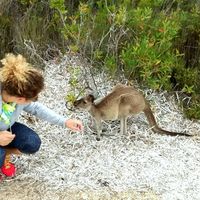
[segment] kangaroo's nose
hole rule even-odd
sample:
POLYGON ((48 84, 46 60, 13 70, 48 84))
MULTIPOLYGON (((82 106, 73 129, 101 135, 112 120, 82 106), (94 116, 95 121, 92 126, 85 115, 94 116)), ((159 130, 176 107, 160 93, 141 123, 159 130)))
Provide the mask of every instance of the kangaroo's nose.
POLYGON ((76 101, 72 104, 76 107, 78 105, 78 101, 76 101))

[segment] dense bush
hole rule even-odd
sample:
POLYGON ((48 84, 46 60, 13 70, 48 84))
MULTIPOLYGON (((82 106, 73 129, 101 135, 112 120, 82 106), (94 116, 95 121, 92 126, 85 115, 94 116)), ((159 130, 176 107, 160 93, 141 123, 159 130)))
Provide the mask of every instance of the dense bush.
MULTIPOLYGON (((76 41, 72 49, 81 52, 90 58, 92 62, 107 69, 110 73, 118 75, 122 70, 129 79, 136 79, 154 89, 178 90, 191 97, 190 104, 184 102, 185 112, 190 118, 200 118, 199 89, 200 89, 199 74, 199 34, 200 26, 199 22, 200 6, 197 1, 157 1, 141 0, 134 3, 130 1, 93 1, 89 1, 86 3, 81 3, 78 10, 70 18, 72 19, 68 25, 68 29, 73 36, 73 40, 76 41)), ((68 31, 64 33, 68 36, 68 31)))
POLYGON ((48 49, 55 49, 56 46, 64 47, 64 39, 59 31, 59 27, 61 27, 61 23, 60 20, 54 18, 54 10, 50 6, 48 1, 42 0, 2 0, 0 4, 0 46, 1 50, 0 54, 1 58, 5 53, 10 52, 14 52, 21 53, 25 55, 34 61, 38 60, 40 56, 45 57, 44 53, 48 49))
POLYGON ((42 51, 47 44, 56 46, 63 50, 67 47, 72 51, 81 53, 91 61, 93 65, 101 69, 107 70, 111 74, 116 76, 123 72, 129 80, 136 79, 147 86, 157 90, 164 89, 170 91, 176 90, 180 91, 191 98, 190 103, 182 101, 185 108, 185 113, 191 118, 200 118, 200 108, 199 91, 200 87, 199 74, 199 53, 200 9, 200 5, 198 1, 193 0, 189 1, 185 0, 137 0, 133 1, 129 0, 79 0, 61 0, 37 1, 21 0, 15 1, 10 0, 5 2, 6 4, 10 3, 4 11, 0 22, 1 28, 3 25, 3 33, 8 35, 0 42, 1 48, 4 46, 6 51, 10 48, 9 41, 13 41, 11 47, 20 51, 23 46, 18 44, 30 39, 35 45, 39 45, 42 51), (15 14, 11 14, 10 9, 15 10, 15 14), (14 29, 15 36, 12 35, 14 29))

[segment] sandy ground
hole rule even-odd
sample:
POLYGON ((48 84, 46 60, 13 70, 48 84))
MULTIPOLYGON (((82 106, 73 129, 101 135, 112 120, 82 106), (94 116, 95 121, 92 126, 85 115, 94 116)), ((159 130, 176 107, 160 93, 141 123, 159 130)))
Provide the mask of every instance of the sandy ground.
POLYGON ((89 190, 71 190, 73 189, 56 190, 52 189, 51 186, 46 185, 44 182, 36 181, 35 183, 35 180, 24 179, 23 183, 19 181, 15 181, 4 183, 3 189, 1 189, 1 194, 0 199, 3 200, 51 200, 49 199, 56 200, 85 200, 89 199, 94 200, 118 200, 116 199, 125 200, 158 200, 159 198, 155 193, 151 192, 139 192, 131 190, 121 192, 117 192, 109 190, 110 189, 105 189, 100 192, 101 191, 89 190))
MULTIPOLYGON (((128 128, 129 136, 120 136, 118 132, 119 126, 118 122, 108 123, 103 124, 107 128, 106 136, 102 137, 101 141, 96 141, 91 126, 91 118, 88 113, 79 111, 73 112, 66 109, 65 104, 65 95, 71 91, 70 81, 72 69, 80 68, 82 74, 84 71, 80 61, 75 57, 69 57, 67 56, 58 63, 51 62, 47 64, 45 73, 46 89, 42 93, 40 97, 40 101, 60 114, 70 118, 78 118, 83 121, 85 128, 84 133, 73 133, 68 130, 37 119, 24 113, 20 120, 36 130, 42 139, 42 145, 40 151, 33 155, 23 155, 20 157, 13 156, 13 161, 17 167, 17 173, 16 177, 10 179, 6 177, 0 184, 0 200, 57 200, 101 199, 148 200, 200 200, 200 183, 199 179, 200 173, 200 143, 199 136, 200 125, 199 121, 194 122, 184 118, 173 97, 168 95, 164 92, 160 93, 156 93, 150 90, 143 91, 145 95, 151 103, 153 109, 157 120, 160 126, 168 130, 177 131, 183 131, 196 136, 191 138, 181 137, 173 137, 155 134, 150 130, 144 114, 129 119, 128 124, 128 128)), ((99 91, 99 96, 105 95, 111 88, 113 84, 104 74, 95 75, 96 91, 99 91)), ((85 78, 85 74, 78 75, 83 79, 85 78)), ((82 79, 81 84, 86 84, 82 79)))

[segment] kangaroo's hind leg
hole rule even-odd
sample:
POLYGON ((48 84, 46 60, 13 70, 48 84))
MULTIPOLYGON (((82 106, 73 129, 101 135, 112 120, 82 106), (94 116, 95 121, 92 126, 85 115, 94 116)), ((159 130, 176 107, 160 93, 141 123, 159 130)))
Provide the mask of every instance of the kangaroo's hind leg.
POLYGON ((127 130, 127 117, 122 117, 120 120, 120 131, 121 137, 124 133, 126 136, 127 130))

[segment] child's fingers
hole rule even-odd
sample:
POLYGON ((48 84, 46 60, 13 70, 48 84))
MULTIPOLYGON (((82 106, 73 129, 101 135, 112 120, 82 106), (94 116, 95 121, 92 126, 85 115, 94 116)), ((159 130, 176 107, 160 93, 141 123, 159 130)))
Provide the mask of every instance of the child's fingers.
POLYGON ((81 121, 72 119, 70 119, 66 121, 66 126, 72 130, 75 131, 82 131, 83 130, 83 126, 81 121))
POLYGON ((8 136, 8 138, 13 139, 15 138, 15 134, 12 134, 8 136))
POLYGON ((83 130, 83 128, 82 124, 76 123, 75 122, 72 126, 72 129, 75 131, 79 131, 83 130))
POLYGON ((83 128, 82 124, 76 123, 74 127, 76 129, 74 130, 81 131, 83 128))

